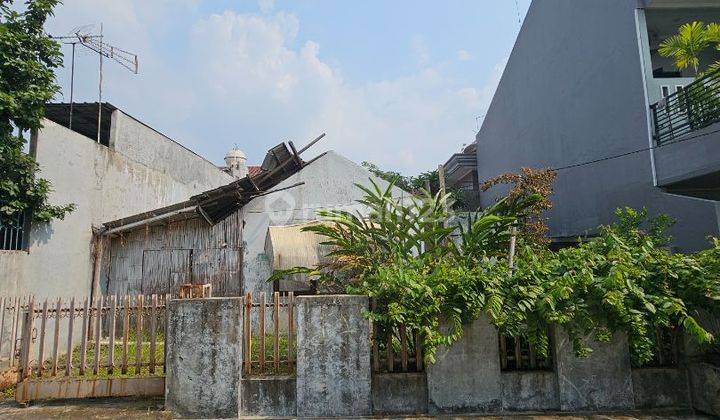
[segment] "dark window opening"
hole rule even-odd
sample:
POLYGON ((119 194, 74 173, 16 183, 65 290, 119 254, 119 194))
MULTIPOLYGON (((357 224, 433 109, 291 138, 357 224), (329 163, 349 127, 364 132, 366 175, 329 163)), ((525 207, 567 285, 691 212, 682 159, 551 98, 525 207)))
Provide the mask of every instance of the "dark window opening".
MULTIPOLYGON (((523 338, 507 336, 501 334, 499 337, 499 347, 501 370, 506 371, 545 370, 552 370, 552 358, 550 350, 547 357, 538 354, 533 345, 523 338)), ((548 342, 549 349, 552 349, 551 337, 548 334, 548 342)))
POLYGON ((0 221, 0 250, 10 250, 14 251, 25 250, 25 243, 27 227, 25 213, 20 213, 16 218, 15 222, 11 224, 7 224, 3 225, 0 221))

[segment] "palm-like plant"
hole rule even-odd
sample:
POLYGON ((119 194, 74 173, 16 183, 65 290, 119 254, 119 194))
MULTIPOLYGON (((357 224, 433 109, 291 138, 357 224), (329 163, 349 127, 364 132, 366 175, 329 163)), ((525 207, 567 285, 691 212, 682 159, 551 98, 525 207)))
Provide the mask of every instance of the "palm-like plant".
POLYGON ((694 69, 696 76, 699 72, 700 61, 698 57, 700 52, 709 46, 711 42, 706 25, 700 21, 693 22, 684 24, 679 29, 678 34, 672 36, 661 43, 658 51, 661 56, 668 57, 672 57, 675 61, 677 67, 681 70, 690 67, 694 69))

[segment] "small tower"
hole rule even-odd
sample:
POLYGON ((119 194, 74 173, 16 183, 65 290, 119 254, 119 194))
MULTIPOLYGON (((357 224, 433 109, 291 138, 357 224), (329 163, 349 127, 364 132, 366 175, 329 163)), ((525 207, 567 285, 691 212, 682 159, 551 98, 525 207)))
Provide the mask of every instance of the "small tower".
POLYGON ((245 177, 248 173, 246 162, 246 157, 244 153, 236 147, 235 147, 226 154, 224 159, 227 167, 227 172, 231 174, 234 178, 240 178, 245 177))

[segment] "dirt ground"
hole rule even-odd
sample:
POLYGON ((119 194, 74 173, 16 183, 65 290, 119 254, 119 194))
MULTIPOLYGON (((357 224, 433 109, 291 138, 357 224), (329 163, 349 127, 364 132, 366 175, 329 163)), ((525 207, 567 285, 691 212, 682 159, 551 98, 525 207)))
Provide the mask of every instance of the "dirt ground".
MULTIPOLYGON (((114 399, 95 399, 71 400, 48 402, 36 402, 24 407, 11 400, 0 400, 0 418, 5 419, 110 419, 121 418, 126 420, 133 419, 172 419, 171 414, 163 410, 163 398, 148 399, 128 398, 118 398, 114 399)), ((511 416, 471 416, 443 417, 444 419, 463 418, 481 418, 485 420, 507 420, 511 419, 534 420, 548 420, 552 419, 573 420, 667 420, 672 419, 695 420, 703 420, 712 418, 700 415, 682 414, 671 411, 649 413, 618 413, 583 415, 552 414, 548 413, 515 415, 511 416)), ((432 417, 403 417, 407 419, 432 417)), ((400 418, 398 417, 374 417, 378 418, 400 418)))

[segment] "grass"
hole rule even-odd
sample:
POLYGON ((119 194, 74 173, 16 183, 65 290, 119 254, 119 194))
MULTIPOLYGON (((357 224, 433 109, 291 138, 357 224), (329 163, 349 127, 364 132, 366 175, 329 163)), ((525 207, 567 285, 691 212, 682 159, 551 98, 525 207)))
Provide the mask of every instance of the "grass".
MULTIPOLYGON (((113 362, 114 368, 111 374, 106 366, 108 363, 110 346, 107 340, 101 341, 99 345, 100 366, 96 375, 93 372, 94 362, 97 346, 92 342, 87 343, 85 375, 80 375, 81 345, 74 346, 71 358, 72 362, 71 377, 79 377, 91 379, 112 378, 121 378, 145 376, 160 376, 164 374, 163 369, 165 341, 163 333, 158 333, 156 337, 155 358, 155 372, 151 374, 149 366, 141 366, 140 373, 136 373, 135 364, 139 361, 136 356, 137 346, 136 334, 132 332, 128 341, 127 372, 123 374, 121 368, 123 357, 123 347, 122 340, 115 339, 114 346, 113 362)), ((148 364, 150 360, 150 336, 144 333, 140 345, 140 356, 139 360, 141 364, 148 364)), ((67 355, 63 354, 58 359, 58 369, 56 377, 65 377, 65 368, 67 361, 67 355)), ((43 378, 51 377, 52 357, 45 359, 43 378)), ((37 369, 33 369, 30 379, 38 378, 37 369)))
POLYGON ((251 357, 252 363, 251 376, 287 375, 294 374, 295 370, 294 364, 289 366, 287 362, 289 353, 288 339, 287 334, 280 335, 278 344, 279 350, 279 358, 280 364, 279 369, 276 373, 274 365, 274 336, 271 334, 266 334, 265 339, 265 365, 263 370, 260 369, 260 336, 252 336, 251 357))

